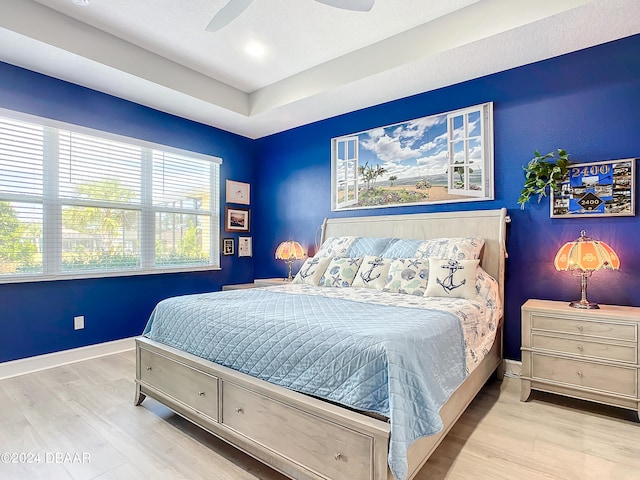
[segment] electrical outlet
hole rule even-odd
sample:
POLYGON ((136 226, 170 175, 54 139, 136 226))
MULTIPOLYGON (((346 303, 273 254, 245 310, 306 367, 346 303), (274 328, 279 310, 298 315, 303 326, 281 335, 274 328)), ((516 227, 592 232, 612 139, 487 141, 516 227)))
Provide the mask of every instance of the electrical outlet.
POLYGON ((74 330, 84 329, 85 323, 85 317, 83 316, 75 316, 74 319, 74 330))

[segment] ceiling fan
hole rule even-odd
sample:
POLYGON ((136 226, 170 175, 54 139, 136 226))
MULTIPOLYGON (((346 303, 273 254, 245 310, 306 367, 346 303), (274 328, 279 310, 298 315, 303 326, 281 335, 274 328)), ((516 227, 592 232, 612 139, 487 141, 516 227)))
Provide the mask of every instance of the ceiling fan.
MULTIPOLYGON (((253 0, 229 0, 227 4, 220 9, 208 24, 205 30, 211 32, 215 32, 223 28, 237 17, 251 4, 253 0)), ((315 0, 316 2, 342 9, 357 11, 367 12, 371 10, 376 0, 315 0)))

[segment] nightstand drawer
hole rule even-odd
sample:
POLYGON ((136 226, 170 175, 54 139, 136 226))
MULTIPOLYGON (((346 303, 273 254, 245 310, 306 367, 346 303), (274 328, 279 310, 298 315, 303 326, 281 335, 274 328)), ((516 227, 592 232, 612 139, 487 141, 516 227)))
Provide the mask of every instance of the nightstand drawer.
POLYGON ((582 338, 577 338, 557 337, 546 335, 541 335, 533 333, 532 338, 532 347, 535 349, 540 349, 600 359, 636 364, 638 358, 637 353, 637 346, 633 344, 624 345, 607 343, 592 341, 582 338))
POLYGON ((637 337, 637 325, 633 324, 596 321, 592 321, 580 319, 562 318, 544 315, 532 314, 531 319, 531 326, 533 330, 541 330, 581 335, 592 336, 617 340, 636 341, 637 337))
POLYGON ((637 398, 637 387, 636 383, 637 369, 592 363, 569 359, 537 354, 532 354, 531 363, 532 370, 531 375, 532 379, 548 380, 571 385, 581 388, 585 388, 637 398))

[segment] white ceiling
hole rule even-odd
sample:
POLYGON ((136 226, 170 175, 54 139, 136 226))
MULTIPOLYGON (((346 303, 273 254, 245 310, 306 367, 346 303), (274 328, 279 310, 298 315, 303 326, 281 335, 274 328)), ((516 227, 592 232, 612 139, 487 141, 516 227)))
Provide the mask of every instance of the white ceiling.
POLYGON ((257 138, 322 119, 511 68, 635 34, 640 32, 640 18, 637 0, 378 0, 370 12, 353 12, 330 7, 311 0, 255 0, 244 13, 225 28, 215 33, 205 31, 206 24, 228 0, 91 0, 87 7, 76 6, 72 0, 0 0, 0 60, 143 104, 147 106, 253 138, 257 138), (250 42, 260 42, 266 51, 260 59, 244 52, 250 42))

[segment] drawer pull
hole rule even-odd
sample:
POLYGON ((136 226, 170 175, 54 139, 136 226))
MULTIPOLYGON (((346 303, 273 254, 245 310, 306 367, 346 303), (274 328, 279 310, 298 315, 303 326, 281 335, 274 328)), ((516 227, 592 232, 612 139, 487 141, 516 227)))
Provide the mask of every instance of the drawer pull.
POLYGON ((235 412, 239 414, 243 414, 244 412, 243 408, 241 408, 237 407, 239 408, 235 408, 235 412))
POLYGON ((583 347, 582 345, 578 345, 577 348, 578 350, 582 352, 583 351, 583 347))
POLYGON ((152 367, 151 366, 147 366, 146 369, 147 371, 151 371, 152 369, 152 367))
POLYGON ((198 394, 200 396, 205 396, 205 392, 203 391, 199 391, 198 394))
POLYGON ((578 325, 577 328, 581 333, 583 331, 583 327, 582 325, 578 325))
POLYGON ((334 456, 334 457, 336 461, 340 461, 343 458, 341 453, 336 453, 334 456))
POLYGON ((579 377, 583 377, 583 373, 582 371, 578 371, 577 373, 579 377))

